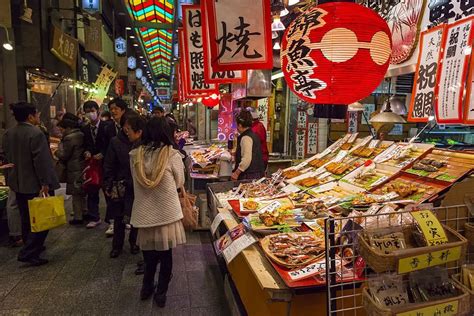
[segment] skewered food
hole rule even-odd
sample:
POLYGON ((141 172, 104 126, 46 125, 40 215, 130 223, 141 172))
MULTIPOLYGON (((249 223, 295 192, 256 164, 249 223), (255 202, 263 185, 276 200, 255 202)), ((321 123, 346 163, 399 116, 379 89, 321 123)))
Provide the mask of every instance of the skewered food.
POLYGON ((416 184, 403 182, 401 181, 395 181, 385 185, 382 189, 382 192, 385 193, 396 192, 400 197, 405 198, 414 195, 414 194, 423 192, 426 190, 423 188, 419 188, 416 184))
POLYGON ((315 177, 310 177, 308 178, 307 178, 297 181, 296 184, 305 187, 312 187, 317 185, 322 184, 322 181, 319 179, 315 177))
POLYGON ((351 165, 344 163, 332 162, 326 166, 326 170, 336 175, 341 175, 343 174, 351 168, 351 165))
POLYGON ((345 142, 347 143, 345 143, 342 145, 341 145, 340 149, 343 150, 348 150, 352 147, 353 143, 345 142))
POLYGON ((354 206, 361 205, 368 205, 374 203, 378 202, 377 201, 373 196, 365 194, 362 194, 357 196, 353 199, 352 203, 354 206))
POLYGON ((419 163, 414 164, 412 168, 415 170, 420 170, 428 172, 435 172, 442 168, 442 167, 446 166, 446 162, 439 161, 432 159, 423 159, 418 162, 419 163))
POLYGON ((359 157, 367 158, 371 156, 375 152, 375 148, 361 147, 360 147, 356 149, 352 152, 352 155, 359 157))
POLYGON ((318 201, 318 202, 305 206, 303 210, 303 214, 306 219, 314 219, 320 217, 320 213, 321 214, 327 211, 327 209, 323 202, 318 201))
POLYGON ((296 177, 302 174, 301 173, 301 172, 297 170, 291 169, 288 170, 283 172, 283 177, 287 179, 291 179, 296 177))
POLYGON ((317 168, 321 167, 329 161, 329 158, 322 158, 320 159, 315 159, 309 162, 309 165, 313 167, 317 168))
POLYGON ((264 250, 268 252, 271 258, 279 263, 283 263, 287 266, 292 267, 304 266, 321 258, 324 254, 324 246, 322 241, 317 239, 315 235, 311 233, 284 233, 269 236, 262 240, 262 245, 264 246, 264 250))

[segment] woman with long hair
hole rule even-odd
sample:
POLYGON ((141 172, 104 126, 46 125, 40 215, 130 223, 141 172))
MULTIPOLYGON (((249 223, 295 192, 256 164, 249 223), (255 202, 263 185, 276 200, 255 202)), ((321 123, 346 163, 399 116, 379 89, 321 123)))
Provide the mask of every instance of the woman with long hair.
POLYGON ((184 186, 185 177, 182 156, 178 150, 170 132, 170 128, 165 118, 158 118, 154 117, 147 123, 142 140, 142 145, 131 151, 130 155, 135 197, 132 210, 131 224, 138 229, 137 243, 143 253, 145 264, 145 271, 140 295, 142 300, 148 299, 154 293, 154 299, 158 306, 164 307, 166 302, 166 295, 172 274, 172 248, 185 243, 186 239, 184 228, 181 222, 183 215, 178 194, 178 190, 184 186), (158 262, 160 262, 160 267, 158 283, 155 293, 154 281, 158 262))

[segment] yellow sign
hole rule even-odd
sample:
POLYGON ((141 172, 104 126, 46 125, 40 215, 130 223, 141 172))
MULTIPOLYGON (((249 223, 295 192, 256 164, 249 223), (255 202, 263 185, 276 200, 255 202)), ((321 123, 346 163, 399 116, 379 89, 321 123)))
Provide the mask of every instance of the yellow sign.
POLYGON ((427 242, 427 246, 434 246, 447 243, 448 239, 444 230, 440 222, 432 212, 428 210, 424 210, 420 211, 416 211, 411 213, 413 217, 418 224, 421 229, 424 236, 427 242))
POLYGON ((396 314, 396 316, 442 316, 457 315, 459 301, 455 300, 457 301, 452 301, 445 303, 435 305, 406 312, 396 314))
POLYGON ((444 264, 450 262, 455 261, 460 259, 461 255, 461 246, 456 246, 458 247, 449 248, 442 250, 432 252, 400 259, 398 263, 398 273, 402 274, 431 267, 444 264))
POLYGON ((103 101, 107 94, 111 84, 118 74, 115 72, 106 65, 104 66, 103 66, 101 71, 95 83, 98 92, 95 94, 94 99, 99 105, 102 104, 103 101))

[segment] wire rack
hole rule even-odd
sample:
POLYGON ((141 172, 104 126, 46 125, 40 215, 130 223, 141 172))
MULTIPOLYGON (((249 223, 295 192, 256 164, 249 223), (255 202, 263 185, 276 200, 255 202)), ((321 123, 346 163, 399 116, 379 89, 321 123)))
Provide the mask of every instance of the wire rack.
MULTIPOLYGON (((325 222, 326 262, 327 305, 328 315, 366 315, 362 302, 362 285, 369 276, 376 276, 376 273, 358 265, 361 259, 358 255, 358 244, 356 236, 362 229, 369 228, 373 229, 411 224, 413 220, 409 211, 398 211, 389 213, 372 215, 363 215, 352 217, 328 218, 325 222), (348 261, 352 263, 352 269, 345 271, 344 264, 348 261), (341 253, 344 261, 341 260, 341 253)), ((464 234, 464 224, 473 218, 466 204, 454 206, 433 208, 432 211, 444 225, 448 226, 460 233, 464 234)), ((474 256, 468 253, 466 257, 457 261, 446 264, 449 274, 459 273, 461 265, 474 256)))

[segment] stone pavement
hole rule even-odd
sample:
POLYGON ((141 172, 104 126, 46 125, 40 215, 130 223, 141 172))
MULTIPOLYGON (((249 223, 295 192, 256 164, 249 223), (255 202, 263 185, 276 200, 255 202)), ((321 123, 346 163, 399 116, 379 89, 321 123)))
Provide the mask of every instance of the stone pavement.
POLYGON ((194 315, 229 315, 227 304, 224 298, 223 282, 212 247, 208 232, 196 232, 188 234, 188 243, 175 250, 173 256, 174 263, 173 276, 168 294, 167 306, 161 310, 151 300, 140 302, 139 295, 142 277, 134 274, 136 263, 141 259, 141 255, 130 255, 127 241, 124 251, 118 259, 110 259, 111 239, 104 238, 105 225, 91 230, 66 225, 50 232, 46 244, 47 249, 43 256, 51 261, 48 265, 37 267, 22 267, 16 260, 18 249, 9 249, 0 244, 0 315, 194 315))

